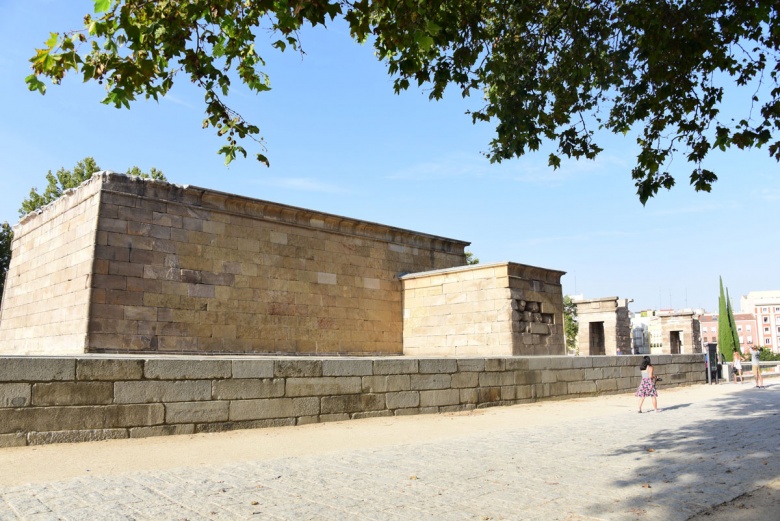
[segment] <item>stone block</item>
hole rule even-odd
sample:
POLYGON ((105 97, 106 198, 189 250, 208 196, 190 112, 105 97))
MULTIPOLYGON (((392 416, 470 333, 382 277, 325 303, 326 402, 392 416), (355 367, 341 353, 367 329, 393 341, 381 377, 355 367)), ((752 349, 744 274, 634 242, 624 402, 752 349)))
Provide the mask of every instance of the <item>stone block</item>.
POLYGON ((501 387, 479 387, 478 392, 477 403, 481 404, 493 402, 498 402, 501 398, 501 387))
POLYGON ((0 434, 0 448, 11 447, 26 446, 27 444, 26 434, 22 432, 16 432, 8 434, 0 434))
POLYGON ((597 392, 615 392, 618 390, 617 381, 614 379, 602 379, 595 382, 596 386, 597 392))
POLYGON ((198 360, 176 359, 166 359, 160 360, 150 359, 145 361, 144 366, 144 376, 149 379, 172 380, 214 379, 217 378, 230 378, 232 373, 232 364, 230 360, 198 360))
POLYGON ((476 388, 466 388, 464 389, 460 389, 460 403, 465 404, 475 404, 478 402, 479 394, 479 390, 476 388))
POLYGON ((161 424, 164 418, 164 410, 161 404, 149 405, 122 405, 29 407, 18 409, 0 409, 0 434, 18 431, 35 432, 120 428, 137 426, 161 424))
POLYGON ((380 410, 378 411, 374 411, 356 412, 351 415, 352 419, 364 419, 369 418, 388 417, 393 416, 393 412, 388 410, 380 410))
POLYGON ((383 410, 385 407, 385 394, 358 394, 356 395, 343 395, 339 396, 335 395, 322 397, 320 406, 322 414, 355 413, 359 412, 383 410))
POLYGON ((238 400, 230 402, 230 421, 271 419, 276 418, 293 418, 301 416, 319 415, 320 411, 320 397, 308 397, 306 398, 277 398, 253 400, 238 400))
POLYGON ((420 407, 436 407, 460 404, 460 392, 456 389, 443 389, 441 390, 426 390, 420 391, 420 407))
POLYGON ((15 408, 27 406, 31 404, 31 384, 27 383, 7 383, 3 384, 0 384, 0 408, 15 408))
POLYGON ((274 360, 232 360, 232 374, 234 379, 245 379, 252 378, 269 379, 274 377, 274 360))
POLYGON ((507 368, 505 367, 506 362, 504 358, 489 358, 485 360, 485 371, 491 372, 498 371, 503 371, 507 368))
POLYGON ((475 372, 462 372, 451 375, 451 387, 456 388, 466 388, 477 387, 479 384, 479 373, 475 372))
POLYGON ((439 374, 454 373, 458 371, 458 367, 457 360, 453 359, 420 359, 418 362, 418 371, 422 374, 439 374))
POLYGON ((52 383, 37 383, 32 385, 32 406, 79 405, 99 405, 110 404, 113 399, 113 383, 109 382, 56 382, 52 383))
POLYGON ((386 404, 386 408, 391 410, 416 407, 420 407, 420 396, 418 391, 402 391, 400 392, 390 392, 385 395, 386 404))
POLYGON ((419 374, 413 374, 410 381, 411 385, 411 390, 425 390, 448 389, 450 388, 452 383, 450 374, 427 374, 423 375, 419 374))
POLYGON ((595 382, 591 381, 572 381, 568 383, 566 394, 589 394, 596 393, 598 389, 595 382))
POLYGON ((373 375, 379 375, 408 374, 418 373, 418 359, 382 359, 373 361, 373 375))
POLYGON ((353 394, 362 392, 361 377, 330 377, 308 378, 287 378, 285 388, 285 396, 290 397, 313 396, 323 396, 345 394, 353 394))
POLYGON ((76 379, 80 381, 109 381, 132 380, 140 380, 143 375, 143 360, 123 359, 106 359, 95 358, 91 359, 76 359, 76 379))
POLYGON ((165 404, 165 424, 224 422, 229 420, 229 401, 209 401, 207 402, 182 402, 165 404))
POLYGON ((318 360, 275 360, 274 377, 318 377, 322 376, 322 361, 318 360))
POLYGON ((348 360, 322 360, 322 376, 369 376, 373 374, 373 362, 370 360, 348 360))
POLYGON ((411 389, 411 379, 410 375, 388 375, 386 376, 367 376, 362 378, 362 392, 372 393, 405 391, 411 389))
POLYGON ((212 398, 216 400, 233 400, 254 399, 278 397, 284 396, 285 390, 285 379, 264 379, 246 378, 244 379, 237 379, 217 380, 213 382, 212 394, 212 398))
POLYGON ((485 358, 474 358, 472 359, 457 359, 458 372, 481 372, 485 370, 485 358))
MULTIPOLYGON (((324 423, 327 422, 343 421, 347 421, 351 419, 350 415, 347 413, 341 413, 337 414, 328 414, 322 415, 315 417, 303 417, 304 421, 308 423, 313 423, 311 419, 316 419, 316 421, 324 423)), ((300 420, 303 418, 299 418, 299 422, 300 420)))
POLYGON ((61 443, 72 443, 98 441, 112 439, 125 439, 129 437, 128 429, 91 429, 87 430, 76 430, 45 432, 32 432, 28 434, 28 445, 39 445, 61 443))
POLYGON ((254 429, 293 426, 296 424, 296 418, 292 417, 288 418, 283 418, 259 420, 247 421, 236 421, 213 423, 195 424, 195 433, 208 433, 223 432, 244 429, 254 429))
POLYGON ((140 438, 160 436, 193 434, 195 431, 195 426, 192 424, 179 424, 175 425, 163 425, 148 427, 136 427, 128 429, 130 438, 140 438))
POLYGON ((37 382, 71 380, 75 380, 75 360, 68 358, 61 359, 53 358, 32 358, 0 357, 0 382, 21 382, 28 381, 37 382))
POLYGON ((115 403, 127 404, 132 403, 179 402, 211 400, 212 382, 208 380, 194 380, 192 381, 137 381, 115 382, 114 387, 114 395, 115 403))

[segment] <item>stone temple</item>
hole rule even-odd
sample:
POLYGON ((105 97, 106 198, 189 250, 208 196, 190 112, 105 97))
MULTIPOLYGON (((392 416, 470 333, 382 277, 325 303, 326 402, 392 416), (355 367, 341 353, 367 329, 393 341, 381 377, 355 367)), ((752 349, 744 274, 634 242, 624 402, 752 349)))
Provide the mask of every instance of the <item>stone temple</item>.
POLYGON ((0 353, 15 355, 75 355, 87 353, 185 354, 408 355, 428 356, 511 355, 564 355, 561 277, 564 272, 508 262, 467 266, 464 249, 469 243, 365 221, 194 187, 101 172, 48 206, 23 218, 14 228, 13 256, 7 277, 0 318, 0 353))

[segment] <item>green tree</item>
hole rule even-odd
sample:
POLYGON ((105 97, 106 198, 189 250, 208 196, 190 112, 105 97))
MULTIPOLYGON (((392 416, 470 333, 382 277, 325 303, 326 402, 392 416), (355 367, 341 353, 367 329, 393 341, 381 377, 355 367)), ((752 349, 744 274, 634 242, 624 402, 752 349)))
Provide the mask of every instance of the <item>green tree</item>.
POLYGON ((11 258, 11 244, 13 240, 13 232, 11 227, 7 222, 3 222, 0 226, 0 300, 4 291, 4 286, 11 258))
POLYGON ((739 350, 739 343, 736 335, 735 324, 731 307, 727 294, 725 295, 721 276, 720 281, 719 312, 718 319, 718 349, 723 355, 726 361, 732 361, 733 357, 733 352, 735 348, 739 350))
MULTIPOLYGON (((237 154, 248 155, 237 139, 250 138, 260 142, 259 129, 223 102, 236 78, 257 94, 271 89, 259 48, 267 40, 271 48, 301 50, 298 30, 343 17, 357 42, 372 41, 378 58, 386 63, 397 93, 414 84, 428 88, 430 99, 440 99, 449 85, 465 97, 475 93, 471 121, 495 124, 495 136, 486 155, 493 163, 520 156, 550 141, 556 148, 547 161, 555 169, 563 157, 594 159, 602 150, 594 138, 598 128, 620 135, 637 132, 638 155, 632 174, 641 203, 676 182, 667 169, 677 151, 691 164, 690 184, 697 190, 709 191, 718 176, 702 164, 713 149, 766 147, 770 156, 780 160, 780 110, 778 5, 774 0, 610 1, 571 2, 491 0, 431 0, 415 2, 386 2, 382 0, 199 0, 150 2, 146 0, 94 0, 94 14, 86 14, 82 30, 52 34, 31 60, 33 73, 26 79, 29 89, 45 93, 45 76, 57 85, 70 70, 106 86, 104 103, 127 108, 139 96, 156 99, 170 91, 179 72, 203 91, 206 116, 202 123, 227 140, 220 150, 228 164, 237 154), (724 97, 730 87, 747 89, 750 100, 741 114, 720 115, 724 97)), ((257 159, 267 164, 267 157, 259 152, 257 159)))
POLYGON ((479 264, 480 260, 480 259, 474 256, 473 252, 466 250, 465 252, 466 260, 466 264, 469 265, 475 265, 479 264))
MULTIPOLYGON (((43 206, 52 202, 61 196, 66 190, 77 187, 101 169, 92 157, 88 157, 78 162, 72 170, 68 170, 62 167, 56 173, 48 172, 46 176, 47 185, 42 194, 37 192, 37 188, 33 187, 28 196, 23 201, 18 213, 22 216, 34 211, 43 206)), ((165 180, 164 174, 153 166, 148 173, 141 171, 139 167, 133 166, 127 170, 126 174, 161 180, 165 180)))
POLYGON ((566 347, 569 352, 576 354, 578 350, 577 345, 577 338, 579 327, 577 316, 577 308, 573 301, 569 295, 565 295, 563 298, 564 330, 566 347))

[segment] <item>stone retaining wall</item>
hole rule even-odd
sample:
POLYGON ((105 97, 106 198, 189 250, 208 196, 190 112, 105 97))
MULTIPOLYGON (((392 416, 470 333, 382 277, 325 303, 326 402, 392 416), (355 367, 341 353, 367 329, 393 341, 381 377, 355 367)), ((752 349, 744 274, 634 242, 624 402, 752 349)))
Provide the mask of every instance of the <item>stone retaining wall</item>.
MULTIPOLYGON (((0 357, 0 447, 222 431, 396 415, 447 412, 604 393, 632 392, 639 383, 639 357, 564 357, 420 358, 403 357, 365 358, 158 358, 93 356, 89 357, 0 357)), ((687 385, 705 382, 704 355, 652 356, 657 374, 664 378, 663 386, 687 385)))

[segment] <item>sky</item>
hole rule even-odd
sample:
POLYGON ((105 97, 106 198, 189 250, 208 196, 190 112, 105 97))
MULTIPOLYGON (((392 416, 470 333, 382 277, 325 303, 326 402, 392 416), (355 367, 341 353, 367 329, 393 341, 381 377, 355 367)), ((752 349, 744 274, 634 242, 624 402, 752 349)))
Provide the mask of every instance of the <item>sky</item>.
MULTIPOLYGON (((463 100, 458 92, 448 90, 443 101, 429 101, 425 90, 414 88, 395 96, 386 67, 374 57, 372 46, 355 44, 342 24, 302 32, 304 55, 270 49, 263 35, 256 43, 271 79, 272 91, 256 95, 236 82, 227 103, 262 130, 270 169, 251 158, 260 149, 247 141, 249 159, 238 159, 226 167, 217 152, 224 142, 211 129, 203 130, 203 95, 184 78, 159 102, 140 100, 128 110, 101 104, 104 88, 68 75, 60 86, 49 85, 45 96, 28 91, 23 79, 30 73, 29 59, 53 31, 80 29, 93 4, 92 0, 0 0, 0 180, 0 221, 18 222, 21 203, 32 187, 44 188, 46 172, 72 166, 91 155, 103 169, 123 172, 132 166, 161 169, 170 182, 198 186, 471 242, 469 249, 483 263, 509 261, 565 271, 563 293, 587 298, 616 297, 632 299, 631 311, 653 308, 700 308, 717 312, 720 275, 738 309, 740 296, 752 291, 779 290, 780 226, 780 165, 763 150, 714 153, 704 165, 720 175, 711 193, 697 192, 687 182, 691 168, 680 155, 669 168, 678 185, 641 205, 630 174, 637 150, 633 137, 598 133, 597 142, 605 149, 595 161, 566 161, 555 172, 546 165, 550 147, 501 164, 492 164, 483 156, 495 131, 489 123, 473 125, 466 111, 481 106, 479 96, 463 100)), ((745 106, 744 96, 736 95, 727 109, 736 111, 745 106)))

